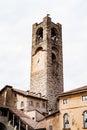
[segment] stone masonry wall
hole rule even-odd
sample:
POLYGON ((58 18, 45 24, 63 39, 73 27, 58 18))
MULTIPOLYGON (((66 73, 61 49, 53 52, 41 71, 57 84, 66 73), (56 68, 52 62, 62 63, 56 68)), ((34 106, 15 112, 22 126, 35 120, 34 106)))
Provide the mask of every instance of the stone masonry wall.
MULTIPOLYGON (((42 95, 46 95, 48 99, 48 110, 55 111, 58 109, 57 106, 57 98, 59 93, 63 91, 63 68, 62 45, 62 28, 60 23, 56 24, 52 22, 51 23, 51 18, 47 16, 48 17, 43 18, 43 22, 39 24, 37 24, 37 23, 33 25, 32 42, 32 53, 31 76, 31 83, 30 90, 35 92, 38 93, 42 93, 42 95), (41 28, 42 30, 43 28, 43 36, 40 43, 37 43, 37 30, 41 28), (45 54, 43 60, 41 60, 42 64, 41 64, 38 69, 36 62, 38 61, 38 57, 39 57, 37 52, 41 52, 43 56, 45 50, 45 54), (33 57, 35 56, 35 58, 33 61, 33 57), (54 37, 51 36, 54 35, 54 37), (56 37, 56 41, 55 38, 55 36, 56 37), (33 69, 34 71, 34 72, 32 71, 33 69), (52 31, 53 28, 53 33, 52 31), (44 63, 44 68, 43 66, 44 63), (56 34, 57 32, 57 36, 56 34), (54 39, 52 39, 53 37, 54 39)), ((41 35, 42 37, 42 34, 41 35)))
POLYGON ((52 23, 50 27, 50 28, 55 27, 57 29, 58 33, 58 41, 54 41, 49 37, 50 35, 50 30, 48 33, 48 39, 47 43, 48 43, 47 59, 48 63, 47 61, 47 89, 48 89, 47 93, 48 101, 50 105, 49 104, 49 109, 53 110, 51 111, 56 111, 58 109, 57 106, 56 102, 57 100, 58 94, 63 91, 63 62, 62 58, 63 60, 62 53, 62 37, 61 26, 60 24, 56 24, 56 25, 52 23), (56 57, 55 61, 52 64, 52 55, 53 51, 56 57))

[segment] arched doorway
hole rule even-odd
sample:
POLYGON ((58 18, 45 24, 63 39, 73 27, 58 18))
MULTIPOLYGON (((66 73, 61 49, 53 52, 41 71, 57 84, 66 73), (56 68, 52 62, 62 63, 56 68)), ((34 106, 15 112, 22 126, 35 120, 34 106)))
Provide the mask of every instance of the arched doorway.
POLYGON ((0 130, 7 130, 7 129, 3 123, 0 123, 0 130))

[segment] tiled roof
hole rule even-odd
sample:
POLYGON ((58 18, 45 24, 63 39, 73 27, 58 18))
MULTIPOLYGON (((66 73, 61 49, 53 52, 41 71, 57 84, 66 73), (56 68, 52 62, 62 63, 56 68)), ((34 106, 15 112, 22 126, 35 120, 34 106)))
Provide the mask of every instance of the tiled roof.
POLYGON ((37 123, 38 122, 36 122, 30 118, 30 117, 26 115, 21 111, 14 108, 9 107, 9 108, 15 115, 16 113, 16 117, 17 116, 24 122, 33 128, 35 128, 35 127, 37 123))
POLYGON ((41 95, 40 93, 36 93, 28 91, 26 91, 14 88, 11 86, 6 85, 5 87, 0 90, 0 93, 6 89, 7 88, 9 88, 15 92, 25 96, 28 96, 41 99, 43 100, 47 100, 47 98, 46 97, 41 95))
POLYGON ((35 129, 39 129, 46 128, 46 119, 43 120, 37 123, 36 127, 35 128, 35 129))
POLYGON ((12 88, 12 90, 23 95, 28 96, 29 96, 41 99, 46 100, 48 100, 44 97, 42 96, 38 96, 40 95, 33 92, 20 90, 18 89, 12 88))
POLYGON ((73 89, 69 91, 64 92, 59 94, 59 97, 67 95, 77 94, 78 93, 87 92, 87 86, 82 86, 84 87, 78 87, 80 88, 73 89))
POLYGON ((46 120, 45 119, 39 122, 37 122, 32 119, 28 116, 23 113, 22 111, 18 110, 15 108, 10 107, 6 106, 0 106, 0 108, 7 108, 8 109, 18 117, 19 117, 20 121, 21 120, 26 124, 27 124, 34 129, 45 128, 46 126, 46 120))

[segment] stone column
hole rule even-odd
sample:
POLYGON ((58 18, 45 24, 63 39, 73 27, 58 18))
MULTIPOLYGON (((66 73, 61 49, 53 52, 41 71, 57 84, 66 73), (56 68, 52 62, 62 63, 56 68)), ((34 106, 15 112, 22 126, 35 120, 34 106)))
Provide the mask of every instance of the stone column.
POLYGON ((19 118, 19 130, 21 130, 20 128, 21 126, 21 122, 19 118))
POLYGON ((15 115, 13 113, 13 121, 12 124, 14 128, 14 121, 15 115))
POLYGON ((28 130, 28 125, 26 125, 26 130, 28 130))
POLYGON ((9 110, 7 113, 7 118, 9 121, 9 110))

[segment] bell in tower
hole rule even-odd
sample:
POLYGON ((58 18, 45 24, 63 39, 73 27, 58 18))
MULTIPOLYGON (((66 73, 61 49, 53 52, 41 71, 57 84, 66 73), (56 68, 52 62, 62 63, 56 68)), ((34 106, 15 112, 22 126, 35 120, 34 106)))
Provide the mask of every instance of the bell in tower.
POLYGON ((31 82, 30 91, 38 93, 41 93, 42 95, 47 97, 48 101, 48 110, 56 111, 57 109, 57 98, 59 93, 62 92, 63 92, 63 65, 62 48, 62 28, 61 24, 58 23, 56 24, 52 22, 50 17, 47 15, 48 16, 44 17, 42 22, 38 24, 39 23, 35 23, 32 28, 32 58, 31 65, 31 82))

